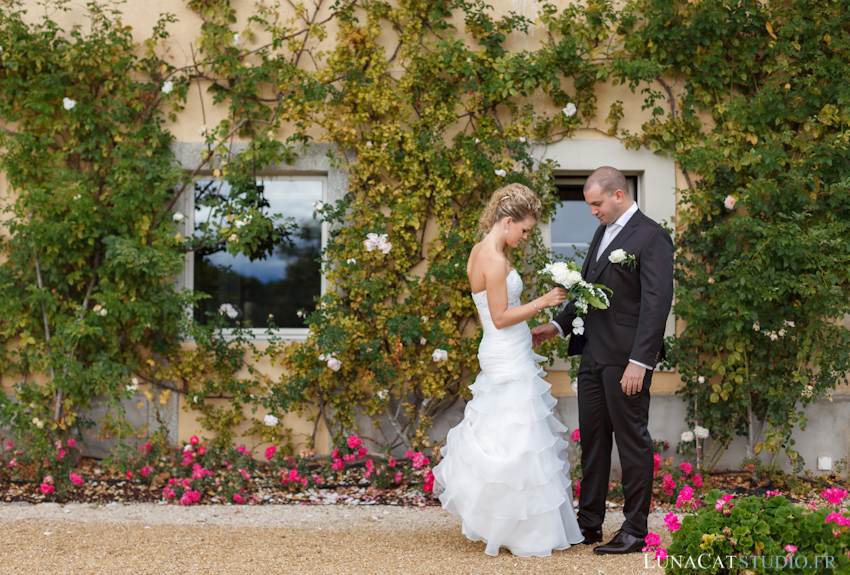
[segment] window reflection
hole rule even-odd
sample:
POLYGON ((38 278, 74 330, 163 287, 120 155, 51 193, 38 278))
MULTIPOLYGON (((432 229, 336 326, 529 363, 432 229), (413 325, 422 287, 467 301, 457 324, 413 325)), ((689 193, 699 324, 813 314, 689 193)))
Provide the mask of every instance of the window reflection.
MULTIPOLYGON (((194 289, 212 296, 200 302, 195 314, 199 322, 207 322, 207 312, 217 313, 222 305, 231 304, 237 315, 226 320, 233 326, 268 327, 271 314, 277 327, 292 328, 305 327, 303 319, 297 315, 297 311, 312 308, 321 288, 321 273, 319 260, 321 249, 321 221, 313 219, 314 203, 323 199, 323 179, 287 179, 281 178, 258 181, 265 201, 261 203, 263 213, 269 216, 277 214, 284 218, 292 218, 295 228, 289 238, 270 247, 270 251, 253 260, 242 254, 233 256, 222 248, 210 253, 196 253, 194 264, 194 289)), ((195 227, 208 222, 212 216, 211 207, 196 204, 195 215, 195 227)), ((219 193, 225 196, 230 192, 227 183, 222 181, 219 193)), ((197 185, 207 185, 210 181, 199 181, 197 185)))

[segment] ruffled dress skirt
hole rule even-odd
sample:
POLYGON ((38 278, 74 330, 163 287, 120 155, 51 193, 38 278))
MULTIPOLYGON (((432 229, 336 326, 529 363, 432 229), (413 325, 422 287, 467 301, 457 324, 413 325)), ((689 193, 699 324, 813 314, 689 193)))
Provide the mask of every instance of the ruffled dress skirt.
POLYGON ((564 434, 568 429, 553 416, 554 399, 539 363, 546 359, 532 352, 530 331, 526 323, 499 330, 487 325, 487 319, 482 317, 486 329, 478 355, 482 370, 471 387, 473 398, 466 406, 463 420, 448 433, 446 446, 441 451, 443 458, 434 469, 435 481, 444 489, 439 498, 443 507, 462 519, 462 532, 469 539, 486 543, 485 553, 496 557, 503 546, 516 556, 549 556, 553 550, 563 550, 584 540, 575 517, 564 434))

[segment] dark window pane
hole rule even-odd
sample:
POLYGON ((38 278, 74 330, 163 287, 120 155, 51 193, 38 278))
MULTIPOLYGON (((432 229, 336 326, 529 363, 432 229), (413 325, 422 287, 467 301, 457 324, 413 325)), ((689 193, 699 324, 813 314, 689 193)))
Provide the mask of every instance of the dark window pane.
MULTIPOLYGON (((296 316, 299 309, 311 309, 314 305, 314 298, 320 294, 321 276, 319 259, 321 248, 321 222, 312 218, 314 202, 323 200, 323 180, 306 180, 268 179, 260 182, 268 206, 262 209, 268 215, 279 214, 283 217, 292 217, 298 227, 289 240, 276 245, 271 255, 253 261, 241 254, 233 256, 224 250, 205 255, 196 254, 194 266, 194 289, 212 296, 200 303, 195 316, 200 321, 206 321, 206 312, 218 313, 220 306, 230 304, 239 314, 228 323, 261 328, 268 327, 269 315, 273 315, 275 326, 289 328, 304 327, 303 319, 296 316)), ((210 207, 198 206, 195 212, 195 226, 210 220, 210 207)), ((228 189, 224 183, 220 193, 227 195, 228 189)))

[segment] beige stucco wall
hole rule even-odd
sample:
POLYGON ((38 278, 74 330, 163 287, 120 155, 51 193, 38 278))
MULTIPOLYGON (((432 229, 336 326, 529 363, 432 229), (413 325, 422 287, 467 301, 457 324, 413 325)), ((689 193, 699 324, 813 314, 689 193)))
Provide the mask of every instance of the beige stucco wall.
MULTIPOLYGON (((168 58, 178 68, 192 65, 193 43, 200 30, 201 19, 181 2, 170 0, 131 0, 121 6, 124 24, 131 25, 136 42, 144 41, 155 24, 161 12, 170 12, 176 15, 178 22, 168 27, 172 37, 162 46, 168 58)), ((623 148, 617 141, 606 134, 608 126, 603 122, 610 104, 620 99, 624 104, 624 118, 620 126, 635 133, 650 116, 649 112, 641 110, 642 98, 634 95, 625 87, 608 84, 599 87, 597 104, 601 118, 592 120, 577 133, 574 139, 579 142, 610 142, 613 146, 623 148)), ((195 82, 189 92, 185 110, 178 115, 177 122, 168 125, 180 144, 199 144, 203 141, 199 132, 202 125, 213 126, 226 116, 226 106, 214 106, 211 98, 195 82)), ((265 41, 260 30, 255 41, 246 40, 247 17, 255 5, 255 0, 233 0, 232 5, 237 9, 238 22, 233 29, 240 31, 242 39, 241 46, 247 50, 255 49, 265 41)), ((493 2, 495 15, 504 14, 513 11, 535 20, 539 4, 532 0, 498 0, 493 2)), ((202 430, 193 413, 182 408, 186 405, 181 401, 179 406, 177 439, 184 443, 194 434, 202 434, 202 430)), ((514 50, 533 49, 545 38, 545 32, 540 24, 534 24, 528 34, 514 34, 510 41, 514 50)), ((556 368, 549 371, 548 380, 552 383, 554 396, 568 397, 573 395, 567 372, 556 368)), ((673 394, 680 382, 676 373, 657 373, 652 384, 655 394, 673 394)), ((313 424, 295 414, 277 415, 285 426, 292 428, 296 437, 310 435, 313 424)), ((85 24, 80 6, 76 6, 71 12, 55 16, 62 25, 85 24)), ((554 114, 559 113, 547 96, 535 96, 531 101, 539 110, 554 114)), ((275 380, 283 374, 280 367, 260 363, 259 368, 275 380)), ((674 186, 685 187, 684 179, 670 160, 669 168, 674 186)), ((670 195, 669 205, 675 206, 676 201, 674 189, 657 190, 650 187, 646 192, 650 194, 662 193, 670 195)), ((320 452, 327 452, 328 434, 324 429, 318 437, 317 447, 320 452)), ((0 197, 6 197, 5 181, 0 174, 0 197)), ((33 18, 40 12, 34 0, 30 0, 33 18)), ((578 166, 581 171, 589 173, 598 165, 578 166)), ((661 216, 673 221, 675 207, 661 216)), ((333 25, 326 45, 334 42, 333 25)), ((463 31, 463 21, 457 20, 458 30, 463 31)), ((388 46, 393 44, 389 34, 385 39, 388 46)), ((564 1, 552 3, 567 5, 564 1)), ((3 380, 4 387, 11 383, 3 380)))

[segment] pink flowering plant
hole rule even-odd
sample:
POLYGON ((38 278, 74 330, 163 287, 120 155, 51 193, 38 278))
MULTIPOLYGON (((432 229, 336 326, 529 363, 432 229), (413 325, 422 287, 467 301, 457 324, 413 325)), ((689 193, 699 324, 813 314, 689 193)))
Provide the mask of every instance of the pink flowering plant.
POLYGON ((691 495, 686 501, 696 501, 697 497, 706 490, 706 477, 695 468, 690 462, 684 461, 677 465, 673 463, 673 457, 662 460, 660 455, 656 453, 654 463, 654 473, 655 483, 653 489, 653 495, 659 501, 665 503, 674 503, 681 508, 683 493, 691 495))
MULTIPOLYGON (((847 491, 833 487, 822 494, 825 505, 799 505, 778 493, 772 492, 766 497, 739 497, 717 490, 710 490, 704 497, 704 505, 694 512, 685 511, 684 516, 671 512, 663 519, 673 541, 668 548, 652 547, 647 537, 648 549, 666 557, 696 557, 707 554, 711 557, 710 565, 699 573, 727 573, 728 559, 723 559, 726 568, 714 563, 714 558, 739 557, 742 561, 750 557, 750 572, 765 573, 764 569, 753 567, 752 556, 772 557, 805 556, 808 560, 808 570, 796 566, 793 562, 782 569, 782 573, 850 572, 850 512, 847 508, 847 491), (820 566, 824 568, 824 556, 833 560, 833 570, 812 570, 815 556, 821 556, 820 566)), ((679 574, 690 573, 684 562, 667 561, 666 574, 679 574)))
POLYGON ((69 477, 80 459, 79 442, 74 438, 56 439, 47 445, 44 441, 44 436, 29 437, 24 440, 15 440, 0 436, 0 480, 29 480, 46 477, 51 479, 47 482, 41 481, 44 486, 41 491, 44 496, 51 499, 64 496, 66 488, 72 485, 69 477))

